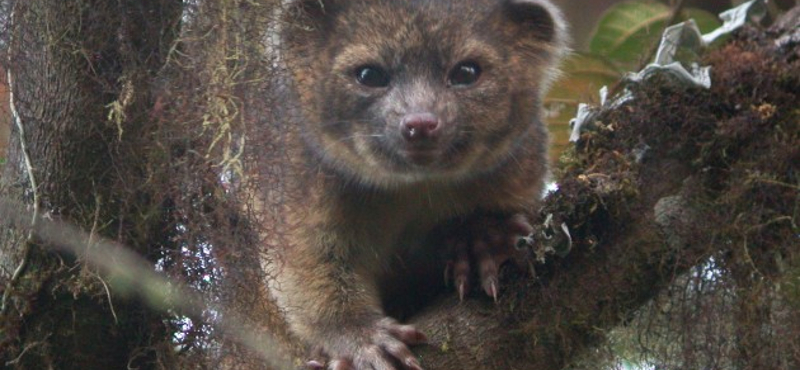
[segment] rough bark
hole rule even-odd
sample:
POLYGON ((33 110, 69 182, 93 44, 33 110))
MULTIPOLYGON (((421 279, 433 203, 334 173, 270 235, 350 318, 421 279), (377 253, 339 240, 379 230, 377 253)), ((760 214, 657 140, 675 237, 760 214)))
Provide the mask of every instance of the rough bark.
MULTIPOLYGON (((12 126, 11 141, 0 187, 2 197, 25 204, 39 216, 67 221, 97 235, 111 236, 143 253, 164 236, 155 231, 160 221, 158 212, 150 212, 160 201, 148 184, 147 158, 153 154, 146 141, 152 129, 147 114, 152 103, 150 92, 154 76, 174 38, 181 1, 134 1, 30 0, 10 3, 7 63, 16 116, 12 126)), ((93 268, 81 264, 81 257, 55 253, 35 237, 29 239, 27 232, 4 224, 0 238, 0 262, 8 275, 4 280, 3 342, 0 360, 11 369, 122 369, 132 365, 152 369, 153 350, 148 348, 152 336, 158 336, 161 317, 152 313, 140 302, 120 299, 109 291, 103 277, 93 268), (19 273, 10 277, 19 266, 19 273)))

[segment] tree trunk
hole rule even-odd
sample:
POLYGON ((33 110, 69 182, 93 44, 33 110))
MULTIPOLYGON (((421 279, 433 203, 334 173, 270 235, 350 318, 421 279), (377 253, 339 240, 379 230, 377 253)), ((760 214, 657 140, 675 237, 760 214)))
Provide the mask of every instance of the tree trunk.
MULTIPOLYGON (((146 180, 153 182, 148 161, 154 154, 147 140, 153 128, 146 115, 153 103, 150 94, 154 79, 175 36, 181 9, 181 0, 145 1, 25 0, 12 3, 8 26, 8 71, 15 115, 12 125, 11 141, 0 189, 2 197, 24 203, 39 216, 68 221, 92 233, 115 238, 145 255, 163 236, 158 231, 160 199, 146 180)), ((0 237, 0 263, 9 276, 4 279, 4 327, 9 329, 0 336, 0 361, 15 369, 99 369, 154 368, 153 353, 165 332, 162 315, 154 314, 140 302, 118 299, 95 268, 81 264, 81 256, 58 254, 23 230, 4 225, 0 237)))

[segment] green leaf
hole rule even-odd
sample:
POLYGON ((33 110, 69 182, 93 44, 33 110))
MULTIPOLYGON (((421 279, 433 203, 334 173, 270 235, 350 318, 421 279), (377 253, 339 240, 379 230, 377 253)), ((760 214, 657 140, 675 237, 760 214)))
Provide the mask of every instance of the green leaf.
MULTIPOLYGON (((657 2, 645 0, 621 2, 608 10, 601 18, 590 42, 589 48, 591 52, 605 57, 623 68, 632 69, 642 63, 642 58, 649 57, 648 53, 657 45, 665 28, 672 15, 672 9, 665 5, 657 2)), ((715 15, 699 9, 689 8, 683 10, 678 22, 693 18, 702 32, 708 32, 716 28, 721 24, 715 15)))
POLYGON ((666 23, 670 16, 670 8, 655 1, 627 1, 616 5, 609 9, 601 18, 589 44, 589 48, 591 52, 608 58, 624 66, 631 67, 639 64, 641 58, 645 56, 659 40, 666 23))
POLYGON ((570 119, 574 117, 580 102, 597 101, 599 89, 604 86, 610 86, 614 84, 621 78, 622 74, 612 63, 600 56, 582 53, 574 53, 565 60, 562 66, 562 75, 554 84, 544 101, 546 112, 546 121, 552 137, 551 158, 557 158, 561 151, 569 145, 568 141, 571 130, 569 126, 570 119))
POLYGON ((597 96, 597 91, 603 86, 611 85, 617 82, 622 76, 621 71, 605 58, 601 56, 585 53, 575 52, 566 58, 562 65, 562 75, 553 86, 548 95, 546 100, 579 100, 584 101, 588 98, 597 96))
POLYGON ((701 33, 708 33, 721 26, 722 24, 717 15, 701 9, 691 8, 687 8, 682 11, 681 22, 690 19, 694 19, 701 33))

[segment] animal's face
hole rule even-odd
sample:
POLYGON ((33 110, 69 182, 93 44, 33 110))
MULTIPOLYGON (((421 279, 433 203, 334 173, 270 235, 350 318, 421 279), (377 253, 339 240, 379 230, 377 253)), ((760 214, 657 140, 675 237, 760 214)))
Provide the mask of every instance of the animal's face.
POLYGON ((552 72, 553 61, 562 46, 563 31, 551 9, 535 1, 452 0, 422 1, 375 0, 335 1, 306 0, 290 11, 304 13, 304 24, 286 30, 286 59, 301 100, 305 140, 328 164, 364 183, 386 186, 425 180, 456 180, 489 170, 508 159, 516 145, 524 145, 521 138, 546 141, 539 131, 531 138, 532 128, 537 125, 541 93, 552 72))

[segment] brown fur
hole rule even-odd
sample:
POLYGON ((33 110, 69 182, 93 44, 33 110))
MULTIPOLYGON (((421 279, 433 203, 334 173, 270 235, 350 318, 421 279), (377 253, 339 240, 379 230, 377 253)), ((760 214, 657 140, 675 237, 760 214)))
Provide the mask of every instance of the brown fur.
POLYGON ((564 51, 564 29, 559 14, 545 1, 477 0, 306 0, 289 3, 282 21, 283 56, 299 103, 296 116, 286 122, 287 141, 293 161, 283 182, 293 195, 284 203, 284 218, 287 223, 285 245, 273 251, 278 262, 266 266, 275 278, 270 287, 296 335, 310 343, 321 347, 333 357, 349 359, 357 366, 376 365, 359 357, 364 348, 387 347, 374 333, 382 331, 375 323, 384 319, 386 302, 403 302, 405 292, 422 293, 423 286, 438 285, 443 267, 436 231, 446 224, 479 213, 510 215, 533 208, 539 199, 547 169, 547 134, 540 118, 542 96, 554 74, 554 65, 564 51), (435 144, 436 154, 430 163, 413 164, 400 154, 404 144, 396 128, 405 115, 421 110, 435 114, 441 120, 441 136, 435 144), (383 65, 392 75, 391 85, 384 89, 363 88, 355 81, 353 69, 362 65, 383 65), (463 60, 475 61, 483 68, 478 82, 464 89, 446 86, 448 71, 463 60))

